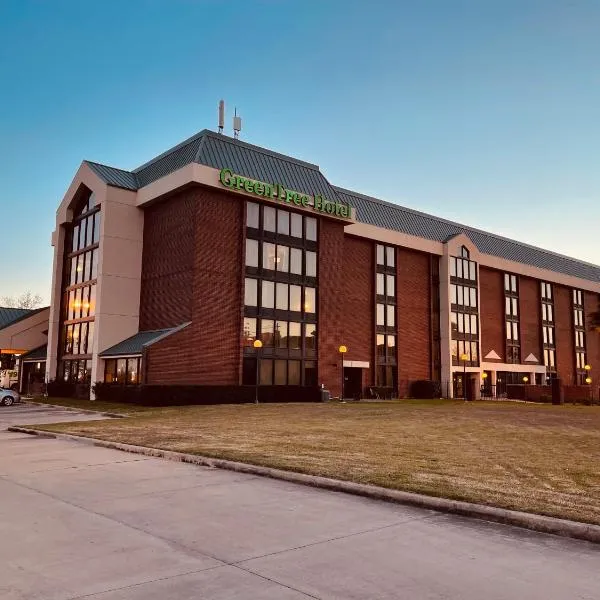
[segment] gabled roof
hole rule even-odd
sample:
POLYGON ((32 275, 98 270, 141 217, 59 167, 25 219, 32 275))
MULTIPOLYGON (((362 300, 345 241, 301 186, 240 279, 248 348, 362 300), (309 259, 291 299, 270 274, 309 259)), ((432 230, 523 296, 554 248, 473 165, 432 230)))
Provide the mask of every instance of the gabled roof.
POLYGON ((22 355, 21 358, 24 362, 37 362, 46 361, 47 355, 47 345, 46 344, 34 349, 29 352, 22 355))
POLYGON ((317 193, 330 200, 340 200, 356 208, 356 221, 436 241, 444 242, 453 236, 462 233, 466 234, 482 253, 599 283, 600 279, 600 266, 571 258, 480 230, 331 185, 316 165, 207 130, 202 131, 141 166, 130 172, 90 162, 90 167, 109 185, 134 190, 149 184, 193 162, 218 169, 229 168, 236 173, 254 179, 271 183, 280 183, 289 189, 311 195, 317 193))
POLYGON ((179 326, 171 328, 147 331, 141 331, 109 348, 100 353, 99 356, 104 357, 129 356, 142 354, 144 348, 186 327, 190 323, 185 323, 179 326))
POLYGON ((481 253, 600 283, 600 266, 578 260, 457 223, 341 188, 335 187, 342 200, 356 208, 357 221, 431 240, 443 242, 456 235, 463 233, 468 236, 481 253))
POLYGON ((4 307, 0 307, 0 330, 5 328, 19 321, 34 315, 48 308, 46 307, 35 309, 10 308, 4 307))

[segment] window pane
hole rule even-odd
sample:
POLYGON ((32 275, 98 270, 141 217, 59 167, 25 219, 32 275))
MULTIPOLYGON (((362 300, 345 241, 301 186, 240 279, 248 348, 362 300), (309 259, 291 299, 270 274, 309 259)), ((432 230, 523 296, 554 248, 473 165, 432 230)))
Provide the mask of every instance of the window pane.
POLYGON ((288 297, 288 284, 282 283, 276 283, 276 308, 279 310, 289 310, 288 297))
POLYGON ((457 259, 453 257, 450 257, 449 264, 450 262, 450 276, 452 277, 456 277, 457 273, 457 269, 456 262, 457 264, 457 259))
POLYGON ((256 338, 256 324, 257 322, 255 318, 245 317, 243 321, 243 346, 248 347, 252 347, 254 342, 256 338))
POLYGON ((275 346, 281 348, 287 348, 288 342, 288 323, 285 321, 277 321, 275 325, 275 346))
POLYGON ((458 360, 458 342, 455 340, 451 340, 451 355, 453 359, 454 360, 458 360))
POLYGON ((77 258, 76 269, 76 283, 80 283, 83 282, 84 272, 84 254, 80 254, 77 258))
POLYGON ((290 232, 292 237, 302 238, 302 215, 294 213, 290 214, 291 223, 290 232))
POLYGON ((394 327, 395 325, 395 306, 393 305, 388 305, 386 306, 387 310, 387 326, 390 327, 394 327))
POLYGON ((92 279, 92 252, 86 252, 85 255, 85 272, 84 281, 88 281, 92 279))
POLYGON ((265 242, 263 245, 263 268, 270 270, 275 270, 277 257, 275 244, 265 242))
POLYGON ((93 316, 95 315, 96 293, 96 286, 95 284, 91 286, 90 287, 90 303, 89 316, 93 316))
POLYGON ((453 284, 450 287, 450 296, 451 304, 457 304, 457 286, 453 284))
POLYGON ((127 359, 127 384, 138 384, 138 358, 127 359))
POLYGON ((505 311, 506 315, 510 315, 511 313, 511 298, 509 297, 505 297, 505 311))
POLYGON ((286 211, 282 210, 277 210, 278 228, 278 233, 284 235, 289 235, 290 229, 290 213, 286 211))
POLYGON ((316 346, 317 338, 316 340, 317 333, 315 324, 305 324, 305 348, 308 350, 315 350, 316 346))
POLYGON ((258 204, 250 202, 246 202, 246 209, 247 213, 246 218, 246 223, 247 227, 258 229, 259 227, 259 216, 260 208, 258 204))
POLYGON ((518 324, 515 322, 513 322, 512 325, 513 332, 512 333, 512 339, 516 341, 519 339, 518 330, 518 324))
POLYGON ((377 292, 375 292, 379 295, 384 295, 385 293, 385 278, 384 274, 380 273, 376 273, 376 284, 377 292))
POLYGON ((477 277, 476 276, 477 269, 476 268, 476 263, 471 261, 469 264, 470 273, 470 277, 469 277, 472 281, 476 281, 477 277))
MULTIPOLYGON (((88 323, 86 322, 80 324, 80 354, 84 354, 88 353, 88 323)), ((91 346, 90 349, 91 352, 91 346)))
POLYGON ((276 265, 278 271, 287 273, 289 270, 289 248, 278 244, 277 249, 276 265))
POLYGON ((460 333, 464 333, 464 314, 462 313, 458 313, 458 332, 460 333))
POLYGON ((93 243, 97 243, 99 242, 100 234, 100 226, 101 228, 100 222, 101 214, 102 213, 98 212, 94 214, 94 228, 93 243))
POLYGON ((262 359, 259 363, 259 385, 272 385, 273 377, 273 360, 266 360, 262 359))
POLYGON ((79 249, 83 249, 85 247, 86 243, 86 221, 85 219, 80 222, 79 229, 79 249))
POLYGON ((510 276, 509 274, 505 274, 504 277, 504 285, 505 291, 510 291, 510 276))
POLYGON ((451 324, 451 332, 455 334, 458 330, 458 316, 456 312, 451 312, 450 320, 451 324))
POLYGON ((75 225, 73 228, 72 235, 72 251, 74 252, 78 250, 79 240, 79 225, 75 225))
POLYGON ((244 302, 246 306, 257 306, 257 279, 245 278, 245 297, 244 302))
POLYGON ((274 308, 275 304, 275 286, 273 282, 263 280, 261 283, 261 308, 274 308))
POLYGON ((384 326, 385 324, 385 305, 381 304, 377 304, 376 309, 376 324, 379 326, 384 326))
POLYGON ((96 249, 92 251, 91 260, 91 274, 90 279, 96 279, 98 274, 98 256, 99 254, 97 249, 96 249))
POLYGON ((289 268, 290 273, 300 275, 302 274, 302 250, 294 248, 291 248, 290 251, 290 270, 289 268))
POLYGON ((290 303, 289 310, 299 312, 302 310, 301 301, 301 290, 302 292, 301 286, 293 285, 289 285, 290 295, 290 303))
POLYGON ((315 288, 305 287, 305 299, 304 308, 306 313, 316 313, 316 299, 315 288))
POLYGON ((301 385, 301 376, 300 378, 301 370, 301 362, 297 360, 289 360, 288 363, 288 385, 301 385))
POLYGON ((512 312, 513 316, 518 316, 518 301, 516 298, 512 298, 512 312))
POLYGON ((395 359, 396 336, 392 335, 388 335, 387 338, 387 353, 388 359, 395 359))
POLYGON ((88 354, 92 354, 93 352, 94 336, 95 327, 95 323, 91 320, 89 323, 88 321, 87 342, 87 346, 86 353, 88 354))
POLYGON ((380 265, 385 265, 385 251, 384 246, 377 244, 376 248, 377 260, 377 264, 380 265))
POLYGON ((117 362, 117 382, 123 384, 126 382, 126 367, 127 367, 126 363, 126 359, 118 359, 117 362))
POLYGON ((305 275, 311 277, 317 277, 317 256, 316 252, 310 251, 306 251, 306 271, 305 275))
POLYGON ((73 344, 73 325, 67 325, 65 333, 65 341, 64 354, 72 354, 73 344))
POLYGON ((105 361, 105 368, 104 381, 107 383, 113 383, 116 379, 116 360, 111 359, 105 361))
POLYGON ((317 386, 317 371, 315 362, 305 362, 304 373, 304 385, 309 386, 317 386))
POLYGON ((380 358, 384 358, 385 356, 385 336, 381 334, 377 334, 376 337, 377 350, 377 354, 380 358))
POLYGON ((465 334, 469 334, 471 333, 470 328, 470 317, 468 314, 464 314, 463 316, 464 320, 464 332, 465 334))
POLYGON ((471 361, 473 362, 477 362, 478 360, 478 346, 477 342, 471 342, 471 361))
POLYGON ((547 321, 547 306, 546 304, 542 304, 542 319, 543 321, 547 321))
POLYGON ((258 260, 258 241, 251 239, 246 239, 246 257, 245 262, 246 266, 255 267, 259 267, 258 260))
POLYGON ((76 256, 71 259, 70 270, 70 285, 74 285, 76 281, 77 267, 78 260, 76 256))
POLYGON ((395 297, 395 276, 393 275, 386 275, 386 293, 388 297, 395 297))
POLYGON ((289 322, 289 349, 300 349, 302 341, 301 338, 301 324, 296 322, 289 322))
POLYGON ((547 307, 548 321, 552 322, 553 320, 553 312, 552 305, 548 305, 547 307))
POLYGON ((75 354, 79 354, 80 352, 79 345, 80 347, 80 324, 74 324, 73 327, 73 346, 72 353, 75 354))
POLYGON ((264 220, 263 227, 265 231, 276 232, 276 209, 272 207, 268 206, 263 206, 263 218, 264 220))
POLYGON ((86 246, 91 246, 93 243, 93 230, 94 216, 91 216, 86 218, 87 224, 86 246))
POLYGON ((261 319, 261 339, 263 346, 268 347, 273 347, 274 341, 274 321, 267 319, 261 319))
POLYGON ((474 288, 470 288, 470 306, 475 308, 476 306, 477 308, 477 290, 474 288))
MULTIPOLYGON (((548 329, 547 327, 543 327, 543 343, 546 344, 548 343, 548 329)), ((507 324, 508 326, 508 323, 507 324)))
POLYGON ((471 334, 476 336, 478 332, 477 315, 470 315, 471 323, 471 334))
POLYGON ((74 316, 73 318, 77 319, 81 317, 82 294, 82 290, 83 289, 79 288, 75 290, 74 309, 74 316))
POLYGON ((517 289, 517 279, 516 275, 511 275, 511 291, 516 293, 517 289))
POLYGON ((306 235, 306 239, 312 241, 317 241, 317 222, 315 218, 311 217, 306 217, 305 219, 306 235))
POLYGON ((287 361, 283 360, 275 360, 274 371, 274 385, 287 385, 287 361))
POLYGON ((464 290, 463 286, 456 286, 457 292, 457 304, 463 306, 461 305, 465 305, 465 300, 463 296, 463 292, 464 290))
POLYGON ((457 260, 456 271, 456 276, 459 278, 463 278, 463 261, 461 260, 457 260))
POLYGON ((552 299, 552 286, 551 284, 547 284, 546 290, 548 299, 552 299))
POLYGON ((395 265, 395 248, 393 247, 386 247, 386 255, 387 267, 394 267, 395 265))

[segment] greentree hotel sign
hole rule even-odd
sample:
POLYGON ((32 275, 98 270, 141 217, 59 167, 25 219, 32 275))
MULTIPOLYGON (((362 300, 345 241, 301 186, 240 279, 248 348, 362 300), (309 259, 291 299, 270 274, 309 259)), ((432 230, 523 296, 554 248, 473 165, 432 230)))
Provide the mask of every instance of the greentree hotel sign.
POLYGON ((345 218, 351 218, 351 207, 346 204, 328 201, 318 194, 311 197, 289 190, 277 183, 271 184, 254 180, 235 174, 230 169, 224 168, 220 172, 219 180, 224 187, 237 191, 243 191, 261 197, 290 204, 334 216, 345 218))

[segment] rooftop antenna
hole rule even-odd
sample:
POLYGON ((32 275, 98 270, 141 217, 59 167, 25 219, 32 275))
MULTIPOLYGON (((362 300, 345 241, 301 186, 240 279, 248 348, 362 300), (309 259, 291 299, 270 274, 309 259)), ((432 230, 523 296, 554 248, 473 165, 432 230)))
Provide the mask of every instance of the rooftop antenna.
POLYGON ((224 127, 225 123, 225 104, 223 99, 222 98, 219 102, 218 113, 218 133, 222 134, 223 132, 224 127))
POLYGON ((234 108, 233 127, 234 133, 234 137, 235 139, 239 139, 239 134, 242 128, 242 124, 241 117, 237 116, 237 108, 234 108))

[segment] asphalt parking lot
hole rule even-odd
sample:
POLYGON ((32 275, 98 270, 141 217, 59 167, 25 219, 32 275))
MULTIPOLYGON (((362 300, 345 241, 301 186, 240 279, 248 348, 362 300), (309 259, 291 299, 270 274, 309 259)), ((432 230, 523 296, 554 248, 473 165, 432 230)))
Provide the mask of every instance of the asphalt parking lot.
POLYGON ((0 430, 3 430, 12 425, 18 425, 51 423, 71 421, 93 420, 97 419, 106 418, 96 414, 64 409, 56 407, 47 407, 25 402, 20 402, 9 407, 0 405, 0 430))
MULTIPOLYGON (((600 599, 600 546, 444 514, 341 494, 254 476, 140 456, 74 442, 0 431, 0 599, 5 600, 185 600, 208 599, 223 600, 352 599, 571 600, 600 599)), ((90 418, 86 415, 57 409, 37 410, 26 405, 0 411, 2 422, 24 423, 39 419, 90 418)))

